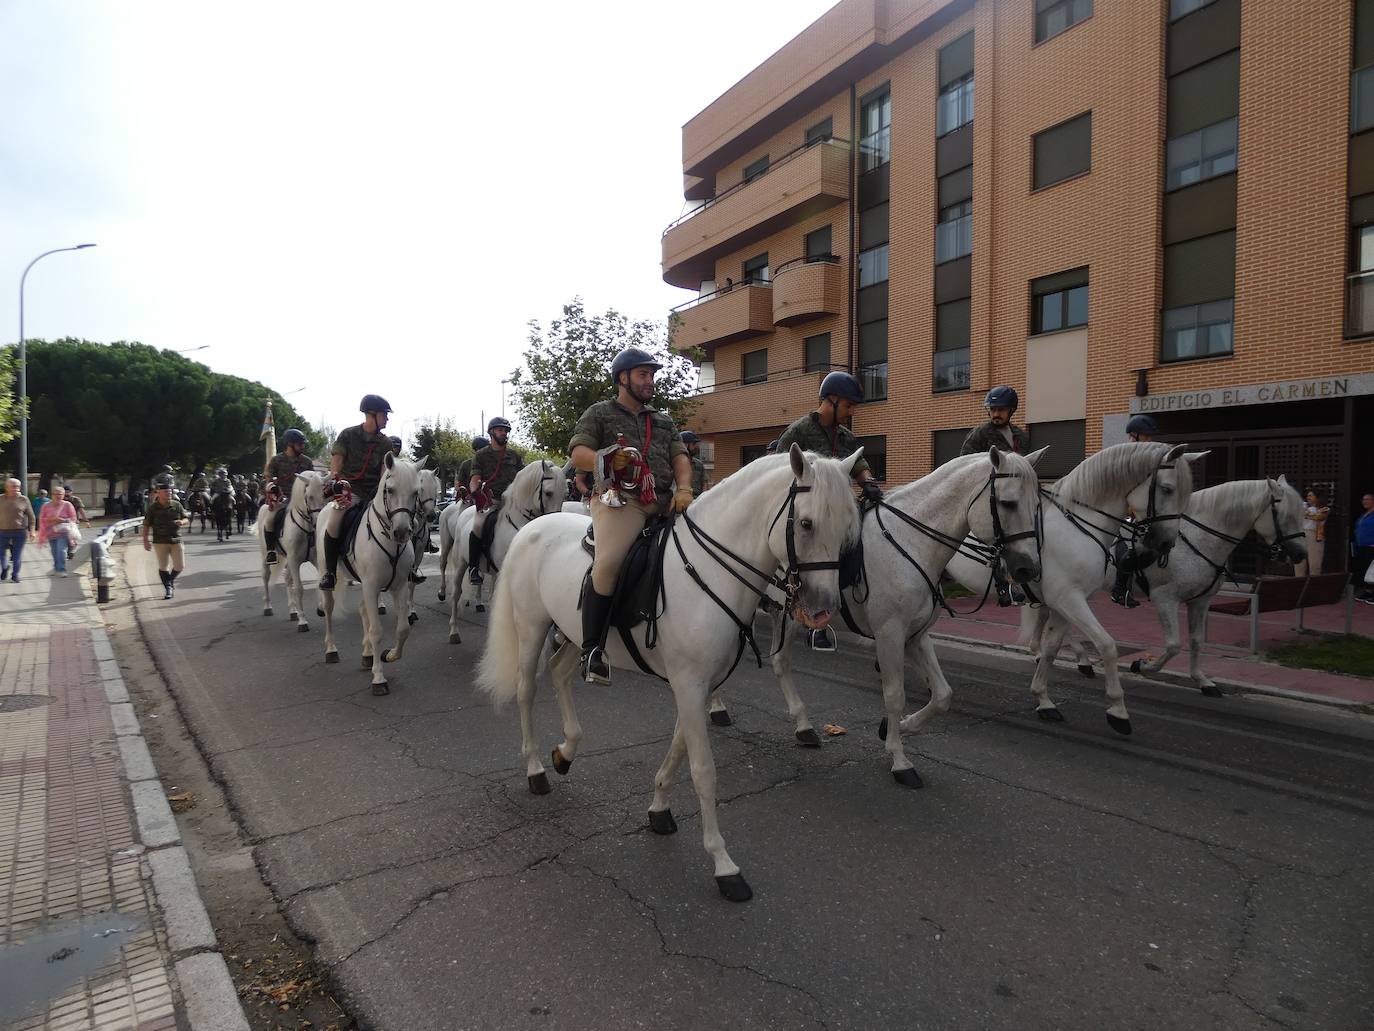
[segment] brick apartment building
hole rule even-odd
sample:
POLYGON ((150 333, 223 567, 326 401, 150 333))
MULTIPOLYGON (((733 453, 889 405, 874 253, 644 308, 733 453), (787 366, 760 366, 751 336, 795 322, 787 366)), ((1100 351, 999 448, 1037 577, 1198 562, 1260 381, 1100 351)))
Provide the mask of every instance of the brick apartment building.
MULTIPOLYGON (((704 348, 702 401, 692 425, 709 442, 717 479, 758 455, 786 424, 812 407, 824 372, 847 368, 862 377, 869 400, 853 420, 877 472, 890 484, 917 478, 955 454, 993 384, 1015 385, 1034 445, 1052 444, 1050 476, 1120 439, 1131 412, 1155 414, 1165 438, 1209 448, 1202 483, 1284 473, 1296 484, 1322 486, 1334 500, 1330 537, 1343 540, 1361 492, 1374 489, 1374 0, 843 0, 683 127, 684 214, 662 234, 664 281, 697 293, 677 310, 674 346, 704 348)), ((1343 548, 1327 547, 1327 568, 1340 568, 1343 548)))

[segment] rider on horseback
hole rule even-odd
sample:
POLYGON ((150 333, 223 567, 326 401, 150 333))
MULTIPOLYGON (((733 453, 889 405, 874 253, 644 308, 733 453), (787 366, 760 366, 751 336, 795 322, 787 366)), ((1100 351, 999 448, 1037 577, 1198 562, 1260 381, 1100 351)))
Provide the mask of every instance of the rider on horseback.
POLYGON ((523 460, 506 446, 511 425, 505 418, 498 416, 489 421, 487 430, 492 442, 474 454, 468 486, 477 511, 474 517, 469 545, 469 575, 471 584, 482 584, 479 564, 483 549, 483 536, 487 520, 499 510, 503 494, 523 466, 523 460))
MULTIPOLYGON (((360 425, 348 427, 341 431, 333 446, 329 481, 326 485, 326 497, 348 496, 351 488, 352 507, 369 502, 377 490, 385 457, 391 450, 391 441, 381 431, 385 428, 392 409, 388 402, 378 395, 368 394, 361 400, 359 410, 366 416, 360 425)), ((340 547, 339 536, 346 510, 335 504, 326 507, 324 544, 326 571, 319 583, 319 589, 334 590, 340 547)))
POLYGON ((596 484, 590 508, 596 546, 589 587, 582 595, 582 675, 588 683, 610 684, 610 669, 602 648, 611 615, 612 597, 622 563, 648 518, 668 510, 684 511, 693 500, 692 468, 687 449, 668 415, 648 407, 654 391, 654 375, 662 365, 644 350, 632 347, 621 351, 611 365, 611 377, 617 388, 617 398, 591 405, 579 420, 568 447, 576 469, 592 473, 596 484), (615 485, 627 475, 636 476, 639 485, 631 490, 615 485), (676 485, 671 496, 666 489, 669 483, 676 485))
POLYGON ((188 486, 188 491, 192 493, 203 492, 208 489, 208 480, 203 469, 197 472, 192 478, 188 486))
POLYGON ((212 499, 216 496, 223 493, 233 494, 234 489, 233 485, 229 477, 227 470, 224 466, 220 466, 215 471, 215 479, 208 489, 212 499))
POLYGON ((700 457, 700 437, 691 430, 683 430, 680 435, 682 441, 686 447, 692 465, 692 489, 694 497, 699 497, 707 487, 707 483, 704 463, 700 457))
POLYGON ((276 552, 295 478, 301 472, 313 470, 313 460, 305 454, 306 438, 301 430, 291 427, 283 435, 284 450, 266 463, 264 474, 269 480, 269 502, 274 514, 263 528, 267 546, 266 564, 271 565, 278 561, 276 552))
MULTIPOLYGON (((1133 549, 1126 541, 1118 540, 1113 548, 1113 557, 1117 570, 1111 596, 1113 602, 1128 608, 1140 607, 1131 590, 1133 576, 1157 560, 1158 556, 1147 549, 1133 549)), ((1140 413, 1131 417, 1126 426, 1126 433, 1131 442, 1152 442, 1158 433, 1158 425, 1151 415, 1140 413)))
POLYGON ((1029 437, 1024 429, 1011 423, 1011 419, 1019 406, 1019 399, 1016 391, 1008 385, 999 385, 990 390, 984 399, 989 418, 987 422, 972 429, 966 437, 961 447, 960 455, 985 454, 992 446, 1000 450, 1026 454, 1031 450, 1029 437))
MULTIPOLYGON (((472 476, 473 458, 469 457, 461 462, 457 473, 455 494, 457 501, 462 502, 470 499, 469 484, 472 476)), ((472 438, 471 443, 474 454, 489 445, 489 439, 479 435, 472 438)))
POLYGON ((404 447, 403 440, 400 436, 389 436, 388 438, 393 453, 396 457, 400 458, 404 447))

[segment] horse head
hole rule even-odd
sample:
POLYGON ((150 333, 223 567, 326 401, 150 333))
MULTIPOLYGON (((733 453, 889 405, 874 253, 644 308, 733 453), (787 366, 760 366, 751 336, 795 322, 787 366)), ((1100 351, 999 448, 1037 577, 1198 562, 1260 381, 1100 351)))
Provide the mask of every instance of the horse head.
POLYGON ((1121 448, 1143 449, 1144 465, 1136 464, 1137 471, 1149 470, 1131 489, 1126 498, 1127 505, 1137 518, 1137 525, 1143 527, 1142 541, 1148 549, 1163 557, 1171 550, 1177 539, 1180 516, 1186 511, 1192 492, 1192 473, 1189 461, 1203 456, 1208 452, 1188 453, 1185 444, 1171 446, 1157 441, 1116 445, 1121 448))
POLYGON ((969 511, 969 531, 981 540, 992 544, 997 550, 998 558, 1005 576, 1018 584, 1036 580, 1041 573, 1039 480, 1035 466, 1048 448, 1043 448, 1024 456, 991 448, 986 456, 991 466, 986 487, 987 501, 983 503, 981 494, 971 505, 969 511))
POLYGON ((304 509, 309 521, 308 525, 313 527, 315 518, 325 505, 323 477, 320 473, 310 470, 296 474, 292 492, 293 500, 298 506, 304 509))
POLYGON ((514 480, 509 491, 515 508, 528 519, 560 511, 567 494, 567 480, 557 465, 546 460, 539 460, 523 467, 514 480))
POLYGON ((1282 554, 1295 564, 1307 560, 1307 546, 1302 524, 1305 513, 1305 504, 1298 492, 1286 479, 1284 474, 1276 480, 1270 478, 1266 482, 1269 499, 1267 509, 1256 521, 1253 529, 1275 555, 1282 554))
POLYGON ((805 454, 794 442, 787 455, 792 481, 774 516, 769 529, 769 545, 777 564, 785 569, 793 615, 806 626, 816 629, 826 626, 840 603, 839 557, 857 541, 861 526, 851 486, 851 471, 862 455, 862 447, 843 461, 805 454))
POLYGON ((379 503, 389 532, 398 544, 405 544, 416 529, 419 491, 419 470, 413 463, 397 458, 389 451, 384 458, 382 474, 374 502, 379 503))

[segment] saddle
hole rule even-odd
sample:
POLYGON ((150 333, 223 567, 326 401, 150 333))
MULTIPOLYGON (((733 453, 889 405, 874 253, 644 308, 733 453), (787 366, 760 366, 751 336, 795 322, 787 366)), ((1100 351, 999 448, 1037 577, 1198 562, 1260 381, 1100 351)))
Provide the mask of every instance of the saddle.
MULTIPOLYGON (((620 569, 612 598, 610 624, 619 634, 628 652, 642 672, 658 677, 645 661, 631 633, 635 627, 647 623, 646 646, 652 649, 656 645, 658 619, 662 616, 666 603, 663 574, 663 561, 674 521, 673 516, 657 516, 649 519, 632 544, 620 569)), ((582 542, 584 550, 595 557, 595 543, 591 527, 582 542)), ((589 566, 583 581, 583 597, 590 588, 591 570, 589 566)))
POLYGON ((356 581, 361 580, 349 559, 359 529, 363 524, 368 502, 359 501, 344 512, 340 526, 339 539, 339 556, 352 579, 356 581))

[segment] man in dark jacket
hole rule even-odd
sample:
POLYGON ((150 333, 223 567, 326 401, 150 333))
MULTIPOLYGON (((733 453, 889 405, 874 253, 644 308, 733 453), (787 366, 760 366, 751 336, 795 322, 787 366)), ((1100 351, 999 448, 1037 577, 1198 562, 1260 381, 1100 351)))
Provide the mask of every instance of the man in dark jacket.
POLYGON ((986 453, 991 447, 1024 455, 1030 451, 1030 439, 1024 429, 1013 424, 1011 420, 1019 406, 1019 399, 1015 390, 1009 386, 999 385, 987 393, 985 400, 985 407, 989 417, 987 422, 972 429, 966 437, 961 448, 961 455, 986 453))
POLYGON ((503 495, 523 466, 521 457, 507 447, 511 424, 503 417, 497 416, 489 421, 487 431, 491 443, 474 454, 468 483, 471 496, 478 510, 474 517, 469 544, 469 575, 471 584, 481 584, 482 580, 479 565, 483 550, 482 540, 487 520, 500 508, 503 495), (483 496, 479 499, 479 490, 483 496))

